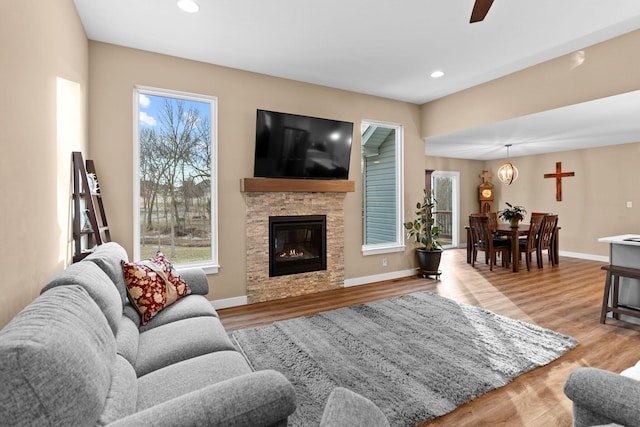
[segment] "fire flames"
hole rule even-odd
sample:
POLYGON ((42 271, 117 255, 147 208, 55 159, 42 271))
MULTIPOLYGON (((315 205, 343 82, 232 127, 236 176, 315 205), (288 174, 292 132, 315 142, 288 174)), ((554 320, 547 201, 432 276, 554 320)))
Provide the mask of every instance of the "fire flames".
POLYGON ((279 255, 280 258, 297 258, 302 257, 304 256, 304 252, 300 251, 299 253, 296 249, 292 249, 284 252, 279 255))

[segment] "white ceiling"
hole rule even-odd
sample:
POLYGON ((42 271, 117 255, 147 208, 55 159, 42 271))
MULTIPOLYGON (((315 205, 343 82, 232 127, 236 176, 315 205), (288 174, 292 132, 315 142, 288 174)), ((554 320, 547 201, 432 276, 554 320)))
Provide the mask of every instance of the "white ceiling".
POLYGON ((640 142, 640 91, 632 92, 507 120, 427 138, 425 145, 425 154, 430 156, 485 160, 497 159, 507 157, 507 144, 513 145, 508 149, 510 157, 515 157, 628 143, 640 142))
MULTIPOLYGON (((495 0, 484 22, 468 24, 474 0, 196 0, 200 5, 200 12, 191 15, 178 9, 174 0, 74 0, 88 37, 94 40, 321 85, 421 104, 640 28, 640 0, 495 0), (437 69, 445 71, 445 77, 433 80, 428 74, 437 69)), ((523 141, 535 138, 527 135, 526 123, 513 122, 523 141)), ((478 130, 491 136, 510 126, 505 124, 495 129, 484 127, 478 130)), ((482 155, 470 154, 464 158, 487 158, 494 149, 482 148, 482 155)), ((427 143, 435 149, 443 139, 437 137, 427 143)), ((479 137, 470 131, 462 137, 479 137)), ((524 155, 516 152, 515 142, 511 155, 524 155)))

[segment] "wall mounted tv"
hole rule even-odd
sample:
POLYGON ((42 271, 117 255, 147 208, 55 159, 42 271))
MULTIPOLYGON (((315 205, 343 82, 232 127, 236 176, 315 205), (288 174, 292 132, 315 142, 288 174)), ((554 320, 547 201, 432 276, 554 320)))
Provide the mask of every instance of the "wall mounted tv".
POLYGON ((254 177, 312 179, 348 179, 353 130, 353 123, 263 110, 257 110, 254 177))

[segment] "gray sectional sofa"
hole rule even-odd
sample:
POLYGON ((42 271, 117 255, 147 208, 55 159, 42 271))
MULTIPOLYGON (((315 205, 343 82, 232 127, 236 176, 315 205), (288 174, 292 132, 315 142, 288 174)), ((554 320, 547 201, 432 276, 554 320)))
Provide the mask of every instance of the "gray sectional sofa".
POLYGON ((139 314, 127 301, 121 260, 127 260, 126 251, 115 242, 99 246, 93 254, 56 275, 43 288, 41 294, 0 331, 0 425, 65 426, 90 425, 129 426, 285 426, 289 415, 296 410, 295 392, 290 382, 280 373, 271 370, 254 372, 230 341, 214 309, 206 297, 208 286, 204 272, 199 269, 179 271, 192 293, 159 312, 148 324, 141 326, 139 314))

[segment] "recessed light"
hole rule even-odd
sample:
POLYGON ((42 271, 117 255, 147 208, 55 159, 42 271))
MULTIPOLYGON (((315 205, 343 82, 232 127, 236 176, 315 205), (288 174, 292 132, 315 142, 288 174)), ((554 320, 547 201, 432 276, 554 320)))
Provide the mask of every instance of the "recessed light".
POLYGON ((440 70, 435 70, 437 71, 433 71, 430 75, 430 77, 435 78, 439 78, 443 76, 444 76, 444 72, 440 70))
POLYGON ((179 0, 177 3, 178 7, 182 10, 189 13, 195 13, 199 11, 199 5, 193 0, 179 0))

